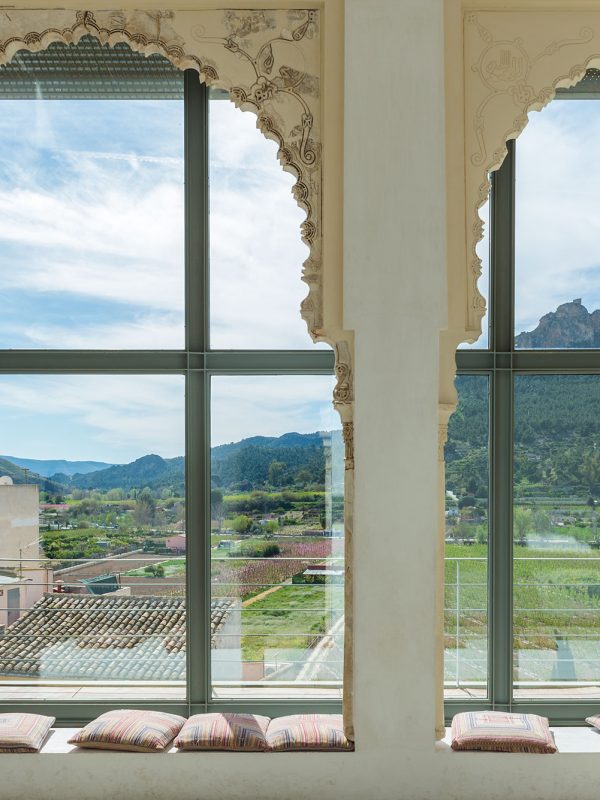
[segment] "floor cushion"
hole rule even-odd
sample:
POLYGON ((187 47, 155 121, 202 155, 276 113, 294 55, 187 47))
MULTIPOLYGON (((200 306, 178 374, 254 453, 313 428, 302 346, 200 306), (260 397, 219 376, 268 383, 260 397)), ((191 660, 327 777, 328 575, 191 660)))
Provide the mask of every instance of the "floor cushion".
POLYGON ((36 714, 24 713, 2 713, 0 717, 0 752, 31 753, 39 751, 55 721, 55 718, 36 714))
POLYGON ((192 716, 186 722, 180 731, 174 743, 175 747, 183 751, 204 750, 217 750, 258 752, 267 750, 266 734, 270 719, 264 716, 249 714, 223 713, 206 713, 192 716))
POLYGON ((341 714, 302 714, 280 717, 272 720, 267 731, 267 743, 270 751, 348 751, 354 748, 344 734, 343 719, 341 714))
POLYGON ((164 712, 141 710, 122 709, 106 712, 88 724, 69 739, 70 743, 82 748, 89 748, 138 752, 159 752, 165 749, 179 732, 185 722, 184 717, 164 712))
POLYGON ((547 718, 532 714, 520 714, 497 711, 476 711, 459 713, 453 717, 451 748, 458 751, 477 750, 498 752, 543 753, 556 753, 556 748, 547 718))
POLYGON ((598 714, 586 718, 585 721, 590 725, 594 727, 595 729, 600 730, 600 714, 598 714))

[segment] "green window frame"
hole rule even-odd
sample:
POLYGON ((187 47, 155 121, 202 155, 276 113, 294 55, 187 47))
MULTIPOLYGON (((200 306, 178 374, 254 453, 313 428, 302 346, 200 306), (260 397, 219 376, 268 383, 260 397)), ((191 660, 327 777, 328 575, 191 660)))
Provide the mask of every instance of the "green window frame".
MULTIPOLYGON (((507 155, 500 169, 490 175, 490 234, 489 349, 459 349, 456 354, 457 374, 487 376, 489 391, 489 522, 488 557, 488 699, 446 700, 445 709, 447 724, 457 712, 483 708, 546 715, 554 725, 583 725, 585 717, 597 712, 598 701, 587 699, 539 699, 513 698, 513 473, 514 393, 515 377, 521 375, 600 374, 600 350, 515 350, 515 171, 518 143, 508 141, 507 155)), ((558 95, 589 98, 590 94, 575 86, 575 90, 561 90, 558 95)))
POLYGON ((221 375, 334 375, 334 352, 326 350, 214 350, 209 345, 209 239, 208 134, 209 92, 194 69, 184 73, 185 187, 185 347, 181 350, 0 350, 0 374, 149 374, 184 375, 186 385, 185 423, 186 427, 186 509, 188 540, 186 564, 187 642, 187 698, 181 701, 148 701, 123 698, 104 702, 53 702, 29 700, 3 703, 3 709, 37 712, 56 716, 58 725, 81 724, 110 709, 125 707, 158 709, 186 715, 212 710, 250 712, 274 716, 305 712, 341 713, 341 701, 305 698, 213 700, 211 683, 210 616, 210 377, 221 375))

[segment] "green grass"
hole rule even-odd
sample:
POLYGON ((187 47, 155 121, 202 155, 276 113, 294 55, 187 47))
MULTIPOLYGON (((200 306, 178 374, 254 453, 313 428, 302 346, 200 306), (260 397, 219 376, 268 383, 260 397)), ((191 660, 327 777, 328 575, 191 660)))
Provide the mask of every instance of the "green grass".
POLYGON ((284 587, 274 592, 242 609, 242 656, 244 660, 263 661, 265 649, 273 648, 288 649, 305 649, 315 644, 315 635, 326 632, 343 608, 343 591, 319 585, 307 587, 284 587), (290 634, 284 636, 272 634, 290 634))
MULTIPOLYGON (((185 573, 185 557, 184 557, 157 562, 151 562, 152 566, 156 566, 161 565, 165 571, 165 577, 182 574, 185 573)), ((145 577, 147 574, 144 567, 127 571, 123 574, 126 576, 138 576, 145 577)))
MULTIPOLYGON (((514 628, 516 648, 551 648, 556 646, 556 636, 582 635, 597 630, 600 607, 600 560, 592 560, 600 555, 597 551, 539 550, 514 546, 514 628)), ((457 590, 456 583, 456 558, 460 558, 460 630, 465 634, 478 634, 485 636, 486 628, 487 584, 487 563, 474 560, 486 556, 487 547, 481 545, 471 546, 447 545, 445 568, 446 585, 445 596, 445 625, 447 647, 455 646, 457 590)))

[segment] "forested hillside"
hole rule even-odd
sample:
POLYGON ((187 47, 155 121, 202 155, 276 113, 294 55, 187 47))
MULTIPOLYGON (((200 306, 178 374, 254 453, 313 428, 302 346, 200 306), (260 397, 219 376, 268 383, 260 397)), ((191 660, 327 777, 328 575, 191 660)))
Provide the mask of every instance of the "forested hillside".
MULTIPOLYGON (((341 431, 305 434, 287 433, 279 437, 252 437, 238 442, 217 446, 211 451, 212 486, 227 491, 249 491, 257 489, 307 488, 322 487, 326 479, 327 464, 334 458, 340 462, 343 457, 343 445, 341 431)), ((176 495, 184 495, 185 468, 183 456, 166 460, 155 454, 148 454, 128 464, 113 466, 84 474, 56 473, 49 481, 38 475, 27 474, 15 464, 0 460, 0 474, 9 474, 17 484, 33 479, 44 489, 57 493, 70 492, 75 489, 106 491, 113 489, 128 490, 147 487, 153 490, 169 489, 176 495)), ((343 469, 338 469, 334 478, 338 484, 333 488, 337 493, 342 491, 343 469)), ((68 470, 75 462, 62 462, 68 470)))
MULTIPOLYGON (((517 495, 596 496, 600 495, 600 376, 586 375, 539 375, 535 376, 517 376, 515 383, 515 430, 516 444, 514 458, 515 490, 517 495)), ((474 494, 484 498, 487 494, 488 412, 487 378, 478 376, 458 376, 459 407, 450 420, 446 455, 448 488, 459 494, 474 494)))

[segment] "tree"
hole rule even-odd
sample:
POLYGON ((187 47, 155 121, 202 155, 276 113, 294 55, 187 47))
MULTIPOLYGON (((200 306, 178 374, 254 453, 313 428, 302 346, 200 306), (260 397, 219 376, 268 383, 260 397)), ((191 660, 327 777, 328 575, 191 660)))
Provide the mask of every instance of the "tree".
POLYGON ((596 509, 597 505, 597 502, 594 497, 590 496, 586 501, 586 505, 590 507, 591 511, 592 521, 592 526, 594 539, 598 538, 597 537, 597 513, 596 509))
POLYGON ((514 529, 517 534, 518 541, 524 541, 528 532, 532 529, 533 516, 531 510, 516 506, 514 509, 513 516, 514 529))
POLYGON ((271 485, 275 487, 281 487, 283 484, 284 473, 286 465, 282 462, 273 460, 270 464, 268 470, 268 480, 271 485))
POLYGON ((248 532, 252 526, 253 522, 251 518, 245 515, 240 515, 235 517, 231 524, 232 525, 232 529, 238 533, 243 534, 248 532))
POLYGON ((150 525, 154 521, 156 512, 156 503, 149 489, 144 489, 140 494, 136 502, 136 507, 134 517, 138 525, 150 525))
POLYGON ((594 449, 586 454, 580 467, 579 472, 592 498, 597 497, 600 492, 600 452, 594 449))
POLYGON ((219 489, 211 489, 211 514, 213 518, 217 520, 219 532, 221 530, 224 514, 223 492, 219 489))
POLYGON ((469 507, 476 507, 476 498, 470 495, 467 495, 459 500, 458 504, 458 508, 461 509, 469 507))
POLYGON ((312 478, 311 474, 309 470, 305 468, 298 470, 295 476, 294 480, 297 485, 304 487, 310 483, 311 483, 312 478))

